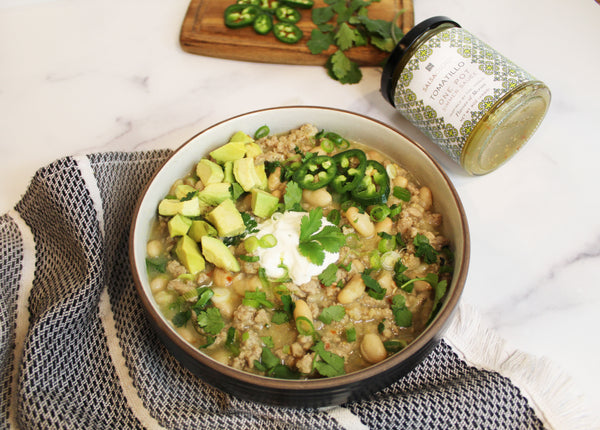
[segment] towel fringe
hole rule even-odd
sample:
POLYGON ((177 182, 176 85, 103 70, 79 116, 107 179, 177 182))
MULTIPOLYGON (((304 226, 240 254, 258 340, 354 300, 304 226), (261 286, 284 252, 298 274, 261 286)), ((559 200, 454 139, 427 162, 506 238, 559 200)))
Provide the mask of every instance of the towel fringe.
POLYGON ((485 326, 479 313, 470 305, 460 304, 452 322, 446 332, 444 339, 466 363, 478 368, 497 372, 510 379, 530 402, 532 407, 545 426, 551 429, 587 430, 600 428, 597 418, 591 414, 583 396, 575 387, 572 379, 547 358, 534 356, 514 349, 496 333, 485 326))

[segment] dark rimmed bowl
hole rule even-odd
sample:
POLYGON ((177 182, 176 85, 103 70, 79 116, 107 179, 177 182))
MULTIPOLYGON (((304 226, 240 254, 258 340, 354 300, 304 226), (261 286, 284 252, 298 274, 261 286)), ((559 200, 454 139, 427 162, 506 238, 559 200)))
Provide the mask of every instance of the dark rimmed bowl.
POLYGON ((456 308, 466 280, 470 253, 470 241, 467 221, 463 207, 455 188, 435 160, 416 143, 387 125, 359 114, 331 108, 319 107, 294 106, 267 109, 251 112, 228 119, 204 130, 179 147, 152 178, 142 195, 134 212, 130 237, 130 261, 137 290, 150 320, 167 348, 183 365, 205 382, 221 390, 244 399, 275 405, 298 407, 317 407, 335 405, 364 398, 391 384, 411 371, 438 343, 456 308), (250 134, 263 125, 268 125, 273 133, 281 133, 307 123, 314 124, 317 128, 335 131, 349 139, 363 143, 380 150, 413 173, 421 183, 431 188, 434 198, 434 209, 444 215, 444 233, 451 241, 455 257, 454 276, 441 309, 428 328, 412 343, 401 351, 381 362, 363 370, 339 377, 302 381, 274 379, 243 372, 220 363, 195 348, 181 337, 161 314, 151 294, 145 263, 146 247, 151 226, 155 219, 158 203, 168 192, 172 184, 191 170, 196 163, 211 150, 227 142, 232 134, 240 130, 250 134))

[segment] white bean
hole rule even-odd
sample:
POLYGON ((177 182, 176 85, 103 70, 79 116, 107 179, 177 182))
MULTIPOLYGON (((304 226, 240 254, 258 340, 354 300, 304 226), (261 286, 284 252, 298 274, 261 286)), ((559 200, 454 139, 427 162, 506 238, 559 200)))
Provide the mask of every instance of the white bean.
POLYGON ((148 256, 152 258, 160 256, 163 251, 163 245, 161 241, 157 239, 153 240, 151 240, 147 242, 146 251, 148 256))
POLYGON ((231 318, 233 314, 235 308, 234 297, 230 289, 226 288, 218 287, 213 287, 212 290, 214 294, 211 299, 211 300, 215 307, 217 307, 225 318, 231 318))
POLYGON ((329 205, 332 201, 332 197, 330 193, 325 188, 321 188, 316 190, 310 190, 304 189, 302 193, 302 198, 304 202, 312 206, 317 207, 325 207, 329 205))
POLYGON ((392 218, 387 217, 381 221, 377 222, 375 225, 375 230, 377 233, 384 232, 390 234, 391 234, 393 223, 391 219, 392 218))
POLYGON ((419 193, 419 198, 421 205, 423 209, 428 210, 431 208, 433 201, 431 190, 427 187, 424 186, 420 188, 419 193))
POLYGON ((280 181, 281 175, 281 169, 282 168, 278 167, 269 175, 267 185, 268 183, 268 190, 273 191, 279 187, 281 183, 280 181))
POLYGON ((369 333, 364 336, 360 346, 360 350, 363 357, 367 361, 372 364, 377 363, 381 361, 387 357, 387 352, 382 341, 379 336, 373 333, 369 333))
POLYGON ((346 212, 345 215, 349 222, 352 226, 361 236, 366 237, 371 237, 375 232, 375 228, 374 224, 367 213, 359 213, 358 208, 354 207, 349 207, 346 212))
POLYGON ((342 304, 348 304, 359 298, 364 292, 366 288, 366 286, 360 274, 355 274, 346 284, 342 290, 338 293, 337 298, 338 302, 342 304))
POLYGON ((233 278, 232 274, 228 271, 220 268, 215 268, 212 273, 213 281, 214 285, 218 287, 225 287, 231 285, 233 278))
POLYGON ((293 314, 295 320, 296 319, 300 317, 304 317, 311 321, 313 320, 312 313, 307 303, 303 300, 300 299, 295 301, 295 306, 293 314))
POLYGON ((159 276, 155 278, 150 282, 150 288, 153 294, 155 294, 161 291, 165 290, 166 287, 168 283, 168 278, 164 276, 159 276))

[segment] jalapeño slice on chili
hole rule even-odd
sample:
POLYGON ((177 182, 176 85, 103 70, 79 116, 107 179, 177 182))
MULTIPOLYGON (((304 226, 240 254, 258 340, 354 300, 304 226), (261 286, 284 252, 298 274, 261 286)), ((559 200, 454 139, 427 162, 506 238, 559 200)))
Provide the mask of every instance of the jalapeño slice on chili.
POLYGON ((305 9, 309 9, 313 7, 314 5, 314 0, 283 0, 283 3, 290 6, 305 9))
POLYGON ((366 165, 365 173, 358 186, 351 191, 351 195, 355 201, 365 206, 386 203, 388 198, 390 190, 390 186, 389 177, 383 165, 375 160, 367 160, 366 165))
POLYGON ((291 44, 296 43, 300 41, 303 35, 302 30, 294 24, 290 23, 278 22, 280 23, 275 24, 273 29, 275 37, 280 41, 286 43, 291 44))
POLYGON ((234 4, 227 7, 224 13, 224 20, 227 27, 232 29, 244 27, 251 25, 260 13, 260 8, 254 5, 234 4))
POLYGON ((359 149, 351 149, 334 155, 333 158, 337 166, 337 174, 331 183, 332 188, 339 194, 354 190, 360 183, 364 177, 367 161, 365 153, 359 149))
POLYGON ((337 170, 335 161, 329 156, 322 155, 320 156, 314 156, 303 163, 294 174, 293 180, 298 183, 301 188, 311 190, 315 190, 323 187, 330 183, 334 179, 337 170))
POLYGON ((271 16, 267 13, 260 13, 256 18, 253 23, 253 28, 257 34, 261 35, 265 35, 271 31, 273 27, 273 22, 271 16))
POLYGON ((301 17, 300 12, 292 7, 283 5, 278 7, 275 11, 275 15, 279 21, 287 23, 296 23, 300 21, 301 17))

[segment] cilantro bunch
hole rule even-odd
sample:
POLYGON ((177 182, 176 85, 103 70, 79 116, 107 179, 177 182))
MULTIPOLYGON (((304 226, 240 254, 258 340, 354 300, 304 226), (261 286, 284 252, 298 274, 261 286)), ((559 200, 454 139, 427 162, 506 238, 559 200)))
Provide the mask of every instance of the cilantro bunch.
POLYGON ((312 54, 319 54, 328 50, 332 45, 336 47, 335 52, 327 60, 326 66, 329 76, 344 84, 351 84, 358 83, 362 77, 362 73, 357 63, 351 60, 345 53, 349 48, 371 45, 385 52, 391 52, 403 35, 401 30, 395 23, 397 17, 402 11, 391 21, 372 19, 368 17, 368 6, 377 0, 325 0, 327 6, 312 9, 312 19, 317 28, 312 30, 310 40, 306 43, 312 54))

